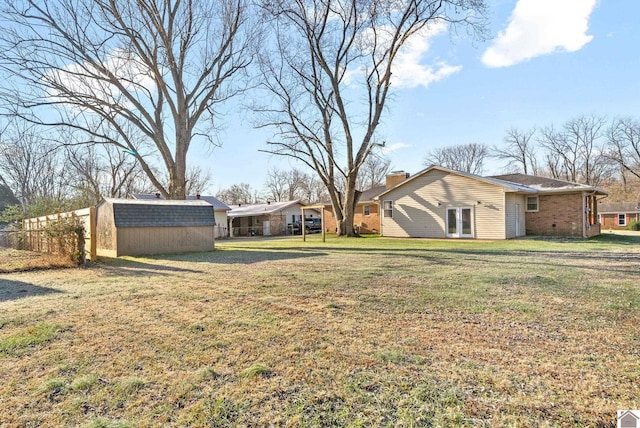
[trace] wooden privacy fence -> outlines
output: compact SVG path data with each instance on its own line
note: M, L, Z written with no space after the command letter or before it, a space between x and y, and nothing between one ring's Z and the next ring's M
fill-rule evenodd
M46 228L55 222L68 219L74 219L83 225L84 231L85 248L87 258L95 261L97 257L96 222L96 211L95 206L74 211L27 219L23 220L23 225L21 245L23 249L39 252L54 253L60 253L59 241L46 234Z

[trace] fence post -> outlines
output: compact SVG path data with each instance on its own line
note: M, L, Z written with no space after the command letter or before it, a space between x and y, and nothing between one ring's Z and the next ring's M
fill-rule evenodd
M96 206L91 206L89 212L89 217L90 239L90 260L94 263L97 259L97 231Z

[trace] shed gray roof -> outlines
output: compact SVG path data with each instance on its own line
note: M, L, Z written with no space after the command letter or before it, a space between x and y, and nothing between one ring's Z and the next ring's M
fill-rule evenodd
M212 205L215 211L228 211L232 209L221 201L213 196L206 196L202 195L198 198L197 196L193 195L187 196L187 200L203 200ZM161 195L158 197L154 194L134 194L133 197L138 200L165 200Z
M101 204L106 203L113 205L114 220L116 227L188 227L215 226L213 207L205 201L178 201L172 200L168 201L162 200L105 199Z

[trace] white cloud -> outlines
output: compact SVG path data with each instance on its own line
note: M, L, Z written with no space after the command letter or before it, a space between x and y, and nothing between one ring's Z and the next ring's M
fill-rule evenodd
M123 96L118 87L104 80L104 74L93 65L86 63L84 64L71 64L62 69L51 71L47 77L58 86L66 88L62 93L50 90L50 97L60 101L66 101L66 94L72 93L78 96L89 97L107 104L130 104ZM131 52L116 48L101 65L106 69L111 71L122 85L129 91L133 93L153 91L155 87L151 73L141 59Z
M392 84L394 87L407 88L412 88L420 86L426 87L433 82L443 79L461 70L463 66L453 66L440 61L434 65L430 65L422 63L424 57L431 47L431 39L447 30L447 26L442 22L438 22L438 24L434 25L410 38L400 51L393 65Z
M431 47L431 40L442 33L447 31L446 23L439 21L415 34L403 45L395 59L392 68L392 85L396 88L414 88L420 86L426 87L432 83L443 79L461 70L462 66L450 65L442 61L431 64L424 64L425 56ZM393 30L389 27L378 27L375 32L378 39L377 53L384 53L393 36ZM373 46L373 30L369 29L362 34L359 41L362 51L367 55L371 54L370 50ZM344 79L345 83L350 84L354 82L359 74L364 72L366 67L362 66L358 68L347 70Z
M507 28L500 33L483 55L482 62L489 67L507 67L543 55L560 51L573 52L579 50L594 38L587 34L590 15L596 5L596 0L519 0L509 20Z
M405 148L409 148L412 146L409 144L401 142L396 142L398 143L394 143L386 145L380 149L380 151L383 155L387 156L391 154L392 153Z

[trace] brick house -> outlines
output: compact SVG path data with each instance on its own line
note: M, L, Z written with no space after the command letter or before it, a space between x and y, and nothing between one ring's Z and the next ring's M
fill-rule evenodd
M597 221L598 196L606 196L605 192L591 186L540 177L515 174L491 177L484 177L433 165L387 189L377 196L381 207L381 235L393 237L459 238L482 239L506 239L529 235L549 235L590 237L600 233L600 227Z
M626 230L631 222L640 222L640 202L610 202L608 203L602 203L599 205L598 218L602 229L617 230Z
M496 175L493 178L519 184L537 190L536 195L531 195L527 197L525 213L526 235L551 235L584 237L586 238L600 234L601 230L598 220L598 200L606 197L607 193L592 186L544 177L519 174Z
M376 197L385 190L408 178L409 174L403 171L396 171L386 175L386 184L383 186L376 186L364 191L362 191L358 199L354 215L354 225L359 233L380 233L380 205ZM324 204L324 219L325 231L332 232L337 232L337 224L331 204Z

